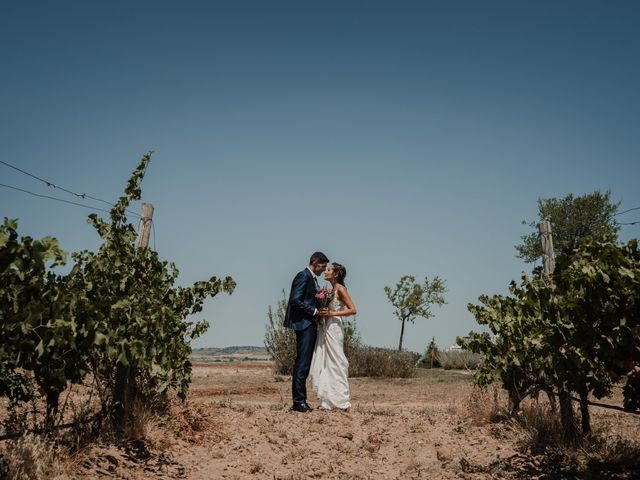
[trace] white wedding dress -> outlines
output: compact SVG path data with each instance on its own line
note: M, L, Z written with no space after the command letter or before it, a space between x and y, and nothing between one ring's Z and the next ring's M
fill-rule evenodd
M321 318L318 323L317 337L310 369L310 374L313 390L320 402L320 408L330 410L335 408L344 409L351 407L349 399L348 368L348 361L345 355L343 346L344 338L342 318L338 316ZM338 311L347 308L335 296L328 308L333 311Z

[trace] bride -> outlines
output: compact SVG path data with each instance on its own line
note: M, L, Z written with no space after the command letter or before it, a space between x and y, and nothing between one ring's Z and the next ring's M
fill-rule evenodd
M345 286L346 269L342 264L334 263L329 265L325 273L325 278L332 286L334 295L327 309L319 309L317 337L310 372L312 387L320 403L320 409L330 410L335 408L345 410L350 408L348 376L348 362L344 352L343 344L344 338L342 317L356 315L356 309Z

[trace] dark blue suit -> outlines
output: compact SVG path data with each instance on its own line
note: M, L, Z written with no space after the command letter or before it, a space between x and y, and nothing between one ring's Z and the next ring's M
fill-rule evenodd
M295 276L291 288L290 296L284 321L284 326L293 329L296 334L297 353L292 378L292 394L294 404L303 405L306 401L307 396L306 389L306 380L308 376L316 340L317 329L315 320L316 302L315 295L317 291L316 283L313 275L307 267Z

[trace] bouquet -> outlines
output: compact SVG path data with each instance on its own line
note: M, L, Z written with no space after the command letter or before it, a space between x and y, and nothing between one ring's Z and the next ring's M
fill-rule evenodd
M333 299L334 297L334 293L330 288L323 287L316 293L315 298L319 308L327 308Z

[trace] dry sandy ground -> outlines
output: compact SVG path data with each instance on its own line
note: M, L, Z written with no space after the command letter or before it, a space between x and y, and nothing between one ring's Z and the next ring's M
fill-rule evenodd
M516 453L480 429L462 426L456 416L452 414L451 401L457 397L465 398L470 386L469 375L452 374L413 379L351 379L353 411L346 413L314 410L310 415L288 412L290 393L289 378L279 380L270 373L269 365L247 366L241 365L224 369L196 368L191 398L214 407L219 424L227 427L227 438L215 445L206 444L192 452L185 452L185 459L192 458L188 476L194 479L215 478L349 478L359 479L378 478L459 478L461 465L483 464ZM197 460L205 451L207 461ZM316 400L311 396L310 403L314 405Z
M148 443L133 444L125 450L107 446L95 447L77 458L70 476L78 478L158 479L163 478L216 479L413 479L576 478L548 473L550 459L518 453L519 432L507 423L476 425L468 416L471 376L460 372L423 371L414 379L350 379L353 408L348 412L329 412L316 410L307 414L289 412L290 378L273 376L271 363L248 363L195 366L187 416L177 412L173 424L184 425L181 436L167 435L167 428L150 428ZM640 421L624 418L629 429L637 431ZM310 404L317 404L312 395Z
M471 388L471 376L459 373L427 372L415 379L350 379L353 409L349 412L329 412L316 410L307 414L290 412L290 377L273 376L271 363L247 363L195 366L189 401L193 410L207 417L205 430L190 437L163 442L159 439L152 441L170 453L162 457L150 452L124 452L111 448L97 448L81 460L78 476L127 478L254 479L304 479L309 478L348 479L489 478L485 472L473 473L494 462L517 454L513 447L503 436L492 435L489 427L475 427L455 414L455 401L463 402ZM310 404L318 404L312 394Z

